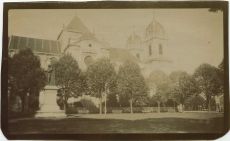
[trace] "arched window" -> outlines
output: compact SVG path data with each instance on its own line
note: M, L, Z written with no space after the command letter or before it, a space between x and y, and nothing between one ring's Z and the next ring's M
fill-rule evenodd
M90 56L86 56L84 59L85 64L88 66L93 63L93 58Z
M163 53L163 48L161 44L159 44L159 54L162 55Z
M153 55L152 54L152 47L153 46L149 45L149 56Z

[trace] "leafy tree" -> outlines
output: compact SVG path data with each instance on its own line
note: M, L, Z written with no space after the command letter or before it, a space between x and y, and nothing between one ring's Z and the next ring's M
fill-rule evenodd
M220 87L220 95L222 93L223 95L224 91L224 74L225 76L224 71L224 60L221 60L223 61L219 64L218 68L218 72L217 70L218 74L218 75L220 79L220 85L219 83Z
M189 97L185 100L185 106L190 108L192 110L202 110L198 108L200 107L204 107L203 106L205 103L205 99L201 96L197 94L196 94L194 95L193 95Z
M188 76L188 73L184 71L174 71L170 73L169 77L173 84L174 83L178 83L180 78L183 77Z
M86 74L87 74L87 78L86 80L90 93L94 96L98 97L100 100L100 115L102 112L102 101L103 93L107 98L107 94L111 91L112 91L113 82L115 78L116 75L114 67L110 60L105 58L101 58L94 63L89 66L88 67ZM106 113L106 98L105 100L105 115Z
M45 72L41 67L40 61L38 57L34 55L32 51L29 49L22 49L10 59L9 66L9 85L11 88L11 94L19 95L22 101L22 112L28 112L29 109L34 106L34 102L37 103L39 102L37 101L28 101L28 97L32 97L31 98L30 100L32 100L39 96L39 91L45 87L46 83L46 77ZM28 107L30 102L30 108ZM36 110L34 109L33 109L31 110Z
M120 106L120 101L118 93L117 82L117 75L113 75L113 76L110 80L110 82L108 86L110 91L108 93L108 105L112 107L115 107Z
M218 68L223 72L224 72L224 60L221 60L223 61L219 64Z
M172 72L171 72L169 76L171 83L171 94L170 96L173 101L178 104L182 104L182 101L181 103L179 96L180 98L179 89L179 85L180 79L184 78L189 75L188 74L188 73L184 71L174 71Z
M208 64L201 64L195 71L194 76L199 85L201 90L205 93L206 97L206 107L210 112L211 108L211 101L212 97L221 93L222 93L223 83L223 77L222 77L219 69L215 67Z
M160 105L162 104L164 107L166 102L169 98L170 90L170 82L168 77L164 72L160 71L156 70L158 71L155 71L151 72L149 77L147 81L148 81L150 89L152 89L152 92L149 93L152 93L152 97L150 99L152 102L155 101L157 102L158 108L158 112L160 112Z
M129 61L125 61L124 64L120 66L118 73L118 78L117 82L118 86L118 90L120 95L121 103L129 103L130 105L130 112L133 113L133 102L138 99L137 98L142 96L146 96L147 94L148 89L143 76L142 76L140 68L136 63Z
M76 97L80 95L87 94L88 94L87 87L86 77L86 73L84 72L80 72L80 73L77 80L73 82L73 87L70 88L73 93L73 96Z
M61 87L62 95L62 96L64 100L64 107L65 109L67 105L67 101L69 97L76 96L80 95L82 91L75 91L80 89L82 83L78 83L83 79L83 75L81 75L81 71L76 60L69 54L64 54L54 65L55 77L55 81L57 86Z
M183 108L186 100L194 96L199 94L200 92L198 84L194 78L188 74L184 73L181 73L181 76L178 78L178 82L176 82L172 90L172 92L177 103L182 104L182 108Z

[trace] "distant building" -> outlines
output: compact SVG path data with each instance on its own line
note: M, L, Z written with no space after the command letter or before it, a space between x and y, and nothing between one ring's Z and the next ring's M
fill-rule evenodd
M137 58L142 69L143 74L147 77L148 77L150 73L154 70L161 70L167 73L171 72L173 68L172 67L172 61L169 59L168 54L169 56L167 41L167 36L163 27L159 22L154 19L148 24L148 25L145 30L145 34L143 39L138 35L134 32L131 34L127 40L127 42L126 46L130 53Z

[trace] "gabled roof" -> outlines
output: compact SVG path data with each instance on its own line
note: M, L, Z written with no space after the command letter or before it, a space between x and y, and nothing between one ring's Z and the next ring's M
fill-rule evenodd
M96 40L96 39L93 33L91 33L89 29L87 27L81 20L79 17L75 16L70 22L64 29L64 31L79 33L81 34L81 35L80 39L83 40L92 40L90 39Z
M85 34L91 34L90 30L86 27L79 17L75 16L71 21L65 28L65 30L72 32L75 32Z
M61 53L61 49L59 41L54 40L50 40L40 39L26 37L16 36L12 35L9 41L9 49L16 49L14 50L20 49L29 48L33 51L36 52L51 53L55 54L59 54Z

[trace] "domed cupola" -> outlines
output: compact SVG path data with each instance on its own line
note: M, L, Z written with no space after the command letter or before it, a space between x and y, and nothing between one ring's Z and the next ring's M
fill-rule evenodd
M134 32L135 33L133 33L128 37L127 42L127 47L130 48L140 47L141 43L141 37Z
M148 39L156 38L163 39L167 39L166 34L164 28L159 22L154 19L153 19L151 23L146 27L145 33L145 37L148 41Z

